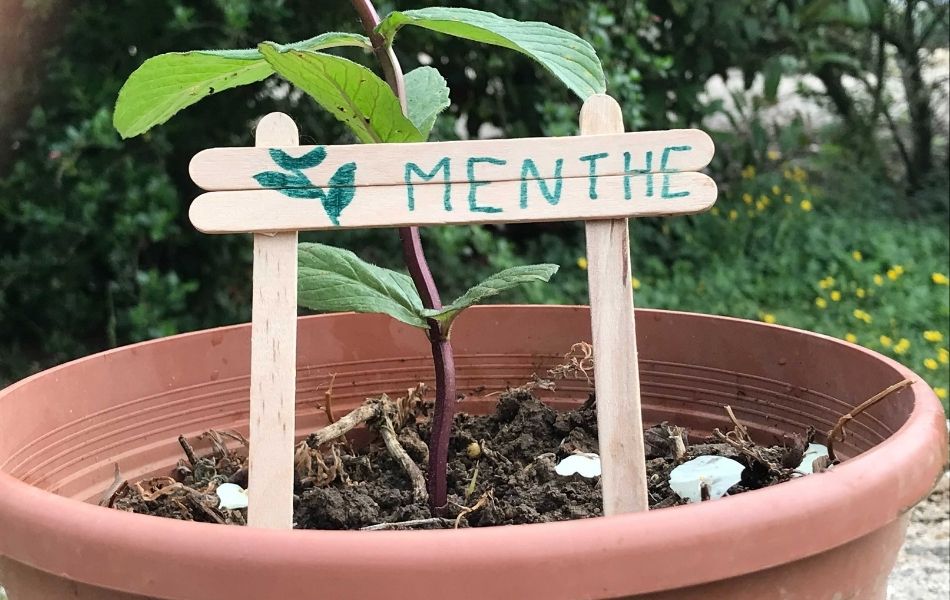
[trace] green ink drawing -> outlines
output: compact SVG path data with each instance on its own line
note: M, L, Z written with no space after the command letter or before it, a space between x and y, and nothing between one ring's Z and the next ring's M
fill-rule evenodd
M589 161L589 198L595 201L598 197L596 189L597 176L596 175L596 164L597 160L608 157L608 153L605 152L601 153L583 156L579 158L580 161Z
M486 163L500 166L507 164L507 161L491 157L470 157L467 162L467 176L469 187L468 203L470 212L493 213L498 213L503 212L501 208L486 206L478 206L476 203L477 187L490 184L490 182L476 180L474 171L476 163Z
M669 146L664 148L661 156L660 167L660 171L664 173L662 188L661 193L661 198L666 199L685 197L690 195L690 191L670 192L670 188L669 173L676 172L676 169L670 169L668 165L669 157L672 152L681 151L689 151L693 147L686 145L681 146Z
M653 159L653 152L648 150L645 154L645 165L644 169L631 169L631 162L632 157L630 152L624 152L624 196L625 200L631 200L632 196L630 179L632 175L639 175L646 174L646 197L652 197L654 193L654 177L652 173Z
M443 199L444 209L448 212L452 212L451 198L450 160L449 157L443 157L429 173L425 173L418 165L412 162L407 162L405 168L404 180L406 185L407 193L408 208L411 213L415 208L415 202L414 189L411 179L413 172L424 181L428 182L435 178L436 174L443 169L443 178L444 184Z
M319 199L332 224L338 227L340 214L352 201L355 194L355 183L356 164L352 162L340 166L329 180L330 188L327 193L320 187L313 185L311 181L301 170L318 166L326 159L326 151L324 147L318 147L300 157L293 157L278 149L269 149L269 155L277 166L289 172L267 171L252 176L263 188L276 190L286 196L297 199Z
M326 159L326 151L324 147L318 146L306 154L300 157L292 157L285 152L278 149L270 149L269 153L272 159L280 167L289 171L297 171L318 166Z
M557 205L560 200L563 185L562 170L564 159L557 159L555 165L554 177L556 180L553 193L549 189L547 181L541 177L535 162L532 159L528 158L523 161L521 173L520 202L520 208L527 209L528 179L529 175L538 181L539 188L546 201L551 205Z

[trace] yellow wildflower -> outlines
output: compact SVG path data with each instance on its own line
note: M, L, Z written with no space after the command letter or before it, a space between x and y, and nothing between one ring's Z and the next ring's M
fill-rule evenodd
M758 200L755 205L758 212L760 212L764 211L767 205L767 203L766 203L761 200Z
M943 364L948 364L950 361L950 351L946 348L938 348L938 361Z
M880 286L884 284L884 279L880 274L876 274L873 276L873 280L876 285Z
M866 290L863 288L857 288L855 291L855 295L859 298L864 298L866 295Z
M850 332L845 334L845 340L851 343L856 343L857 341L857 336Z
M761 315L761 320L769 324L773 324L776 322L776 318L774 314L768 313L764 313L762 314Z
M898 354L905 354L910 348L911 344L909 340L905 338L901 338L894 346L894 351Z
M819 281L819 287L822 289L826 289L830 287L835 284L835 280L832 276L827 276L827 277Z
M780 159L781 158L781 154L779 151L775 150L768 150L767 153L767 157L769 160L776 161Z
M943 340L943 336L941 332L934 330L927 330L922 333L923 338L927 341L932 342L940 342Z
M941 285L946 285L950 284L950 278L946 275L939 273L934 272L931 277L934 284Z
M738 216L738 212L734 209L729 211L729 213L728 217L730 221L734 221L737 220Z
M793 172L789 169L784 169L783 174L784 178L788 180L794 180L794 176Z
M930 370L934 370L938 369L938 362L933 358L928 357L923 361L923 365Z
M786 194L783 199L786 204L791 204L793 200L792 196L787 194Z
M796 182L801 183L807 180L807 174L801 167L795 166L793 173L793 178Z
M891 337L884 335L880 335L879 340L880 344L884 347L890 347L893 342Z
M863 256L861 252L857 250L853 250L851 254L852 258L857 262L861 262L863 260Z
M718 216L720 212L718 207L713 207L711 210L711 214L715 215L713 216Z
M873 319L870 314L863 310L859 309L854 309L853 316L857 319L867 324L871 323Z
M579 268L585 271L588 267L588 261L585 257L581 257L577 259L576 263Z
M836 290L835 290L830 293L830 297L832 301L837 302L841 300L842 295L840 291Z
M771 189L773 195L777 196L781 194L781 188L777 185L773 185Z
M753 165L749 165L742 169L741 174L742 178L747 180L754 178L756 174L756 170Z
M751 194L749 193L744 193L742 196L742 200L745 204L749 205L753 204L753 198Z
M808 212L812 211L813 207L812 203L809 199L805 199L800 202L800 207L804 212Z
M815 299L815 305L820 309L825 309L827 306L827 300L821 297L819 297Z
M939 387L935 387L934 390L935 394L941 399L946 399L948 395L948 392L946 388Z
M637 278L635 277L631 277L631 284L633 289L636 290L640 289L641 285L641 281Z
M887 277L893 281L895 281L899 278L904 274L904 268L900 265L895 265L886 272Z

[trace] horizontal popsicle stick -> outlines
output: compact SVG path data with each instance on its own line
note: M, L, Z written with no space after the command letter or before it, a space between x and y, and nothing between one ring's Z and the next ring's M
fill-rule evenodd
M693 129L545 138L500 139L400 144L367 144L281 148L236 147L207 149L196 154L190 165L191 177L198 186L207 191L242 190L282 187L328 187L402 185L408 180L418 185L473 181L507 181L557 177L567 179L649 172L697 171L709 164L714 152L713 142L705 132ZM340 169L352 165L352 170Z
M509 181L471 184L407 186L403 185L350 188L336 197L329 191L315 198L289 198L287 192L308 192L313 190L251 190L204 193L192 203L189 215L194 227L206 233L271 232L303 230L467 224L587 220L698 213L714 205L717 194L716 183L703 173L680 173L564 179L559 186L551 181Z

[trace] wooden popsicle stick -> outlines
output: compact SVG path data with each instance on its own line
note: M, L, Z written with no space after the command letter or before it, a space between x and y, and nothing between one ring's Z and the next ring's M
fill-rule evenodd
M708 165L714 154L713 140L704 132L693 128L666 131L636 132L590 136L503 139L395 144L368 144L261 148L214 148L203 150L193 157L189 169L193 181L204 190L215 191L259 189L266 187L254 176L268 172L290 172L275 161L273 149L287 166L297 164L313 186L333 187L332 175L347 162L355 165L355 186L404 185L408 170L418 185L437 185L445 181L460 183L468 181L470 168L476 169L478 181L514 181L554 177L555 167L563 179L588 177L593 160L600 175L622 175L629 171L648 172L698 171ZM428 183L420 174L437 173ZM288 187L307 187L302 182ZM525 160L531 163L525 170Z
M648 510L648 501L631 275L628 223L626 218L600 221L589 221L585 224L595 373L595 385L600 456L601 460L604 515ZM622 108L608 95L593 95L585 102L580 115L580 133L584 135L623 132Z
M252 326L251 337L250 438L248 493L248 525L256 528L291 529L293 525L293 481L296 373L297 261L297 230L273 234L259 233L254 234ZM281 113L271 113L259 121L256 132L256 146L295 146L298 142L298 129L290 117Z
M479 182L473 202L472 187L468 184L408 186L370 186L354 188L351 202L337 213L337 225L332 222L323 203L317 199L290 198L278 190L257 190L210 192L201 195L192 203L189 213L192 224L204 233L225 233L255 231L280 231L463 224L563 221L698 213L714 205L717 193L716 182L702 173L682 172L678 173L565 179L556 184L549 180L542 186L535 182ZM557 193L556 203L544 197L555 189ZM592 184L597 199L589 197Z

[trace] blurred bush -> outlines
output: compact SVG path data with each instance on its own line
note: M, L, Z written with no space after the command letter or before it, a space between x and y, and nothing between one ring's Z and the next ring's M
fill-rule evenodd
M712 169L723 195L714 215L634 222L634 260L640 305L726 313L813 328L892 352L902 338L911 344L899 357L946 389L946 367L937 342L922 340L923 331L936 331L947 339L947 288L928 279L947 272L945 138L940 137L932 92L903 116L892 110L893 98L874 76L883 65L914 77L907 48L930 46L947 34L940 17L947 4L912 2L909 31L902 4L875 0L753 0L541 1L463 0L449 4L490 10L513 18L549 21L592 41L605 63L610 93L621 101L630 130L690 126L725 110L723 102L701 95L710 77L739 70L748 86L759 80L762 92L750 100L737 94L728 112L731 127L716 134L718 158ZM186 174L189 157L204 147L251 144L254 119L275 109L290 113L299 124L304 142L332 143L348 139L339 124L277 82L230 91L202 102L141 138L122 142L111 128L111 110L120 84L145 58L163 52L208 47L249 47L261 40L293 41L327 30L361 30L347 2L268 0L113 2L32 0L6 3L2 10L0 93L0 381L103 348L177 332L248 320L250 241L246 236L205 236L194 231L186 217L188 203L198 193ZM579 103L549 76L515 53L445 39L419 29L399 33L400 58L405 70L430 60L450 82L453 106L437 126L436 138L474 137L495 131L507 137L575 134ZM582 227L576 222L517 226L434 228L424 231L428 256L446 297L499 267L543 260L564 264L553 285L533 287L503 301L586 302ZM815 132L801 118L776 126L759 118L784 77L814 75L827 85L822 101L840 116L837 125ZM303 235L352 249L368 260L398 267L398 243L394 230L373 230ZM902 266L902 276L875 287L873 277ZM380 12L417 4L379 1ZM867 83L837 95L848 78ZM930 167L913 158L930 148ZM871 324L853 317L857 308L872 316ZM369 63L372 58L349 51L346 56ZM929 139L918 130L924 122L932 126ZM937 370L923 364L928 357L938 361Z

